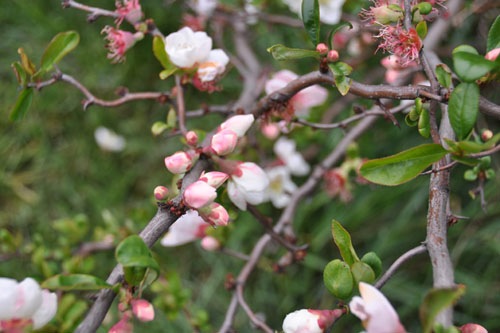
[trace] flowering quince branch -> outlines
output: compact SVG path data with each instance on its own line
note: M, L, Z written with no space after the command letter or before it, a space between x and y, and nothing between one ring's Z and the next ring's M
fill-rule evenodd
M173 223L181 216L169 208L174 207L179 207L185 189L199 178L203 170L207 168L208 164L206 160L199 160L191 170L187 173L183 179L182 186L180 193L176 198L172 199L168 205L163 204L159 204L158 210L155 216L149 222L139 235L148 247L152 247L168 230ZM102 289L99 293L91 308L84 319L77 328L75 332L80 333L93 332L97 330L101 324L111 305L116 295L112 289ZM124 274L121 265L117 265L107 278L106 282L112 285L123 282Z
M118 19L120 16L117 12L113 11L111 11L100 8L84 5L76 1L70 0L63 0L62 3L63 8L73 8L88 12L90 13L89 16L89 21L93 21L97 19L98 17L103 16L112 17Z

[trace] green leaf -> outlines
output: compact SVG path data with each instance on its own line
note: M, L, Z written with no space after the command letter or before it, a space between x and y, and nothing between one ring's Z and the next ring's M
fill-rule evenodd
M451 86L451 82L452 78L450 69L447 65L443 64L440 64L436 66L436 74L438 81L442 86L446 88L450 88Z
M47 289L67 291L74 290L95 290L108 289L113 287L105 281L97 277L91 275L81 274L73 274L69 275L56 275L45 280L40 286Z
M375 281L375 273L373 269L367 264L363 262L359 261L360 262L355 262L351 267L351 271L355 282L355 286L360 284L358 283L362 281L371 284Z
M23 118L26 113L31 105L34 92L34 89L30 87L27 88L22 90L18 97L16 102L10 114L10 120L13 121L17 121Z
M453 49L452 54L459 52L464 52L478 55L479 54L477 50L473 47L469 45L463 44L458 46Z
M488 52L496 48L500 48L500 16L497 16L488 33L487 42L487 50Z
M156 121L152 126L151 131L154 136L157 136L161 134L166 130L170 128L169 127L166 123L161 121Z
M281 44L276 44L267 49L268 52L272 54L273 58L279 61L288 60L300 59L304 58L309 57L319 58L319 52L317 51L302 49L293 48L289 48Z
M115 256L117 260L123 267L125 275L125 280L130 284L136 286L141 284L148 285L158 277L159 271L159 266L152 256L151 252L142 239L136 235L132 235L123 240L116 248Z
M443 147L438 144L425 144L404 151L388 157L366 161L361 167L360 171L363 177L372 182L378 184L390 186L398 185L411 180L416 177L429 166L438 161L448 153Z
M301 9L302 11L302 18L304 26L314 46L318 44L319 40L320 28L320 21L319 0L303 0Z
M334 220L333 219L331 228L332 230L333 239L335 243L339 249L341 255L345 262L350 266L356 262L360 261L352 245L350 234L348 232L338 221Z
M54 65L58 63L62 58L74 49L75 49L78 44L80 39L79 34L75 31L68 31L57 34L51 41L45 50L42 56L41 62L41 66L40 71L48 71L52 69Z
M422 39L424 39L426 37L428 29L427 30L427 25L426 21L421 21L416 25L416 29L418 36Z
M23 48L19 48L18 51L19 56L20 54L21 61L21 65L24 70L30 75L34 75L36 71L36 67L26 54Z
M428 333L432 332L432 330L436 316L443 310L449 307L455 303L465 292L465 285L459 285L453 288L433 289L427 293L420 307L419 313L421 322L423 327L423 332Z
M469 135L475 124L479 107L479 86L475 83L469 83L461 82L452 92L449 101L449 116L452 127L459 140L463 140Z
M350 268L348 264L338 259L334 259L336 260L331 261L326 265L323 273L323 277L324 283L329 292L339 299L348 299L353 292L354 288L354 280Z
M15 62L11 64L11 68L12 68L16 76L16 78L18 82L23 88L27 86L26 85L28 77L27 73L20 62Z
M178 67L173 64L170 60L168 54L166 53L164 39L159 36L155 36L153 40L153 53L162 66L163 66L164 70L159 73L160 79L164 80L178 71Z
M425 138L429 138L430 134L430 118L429 113L427 109L423 109L420 115L418 123L418 130L421 136Z
M375 252L368 252L361 258L361 262L365 263L371 267L375 275L375 278L379 276L381 274L382 270L382 262Z
M338 62L334 63L329 63L328 65L334 76L335 85L342 96L347 94L350 88L351 83L351 79L347 77L352 71L352 67L344 62Z
M467 52L453 52L453 60L454 68L456 73L463 81L468 82L472 82L482 77L492 70L499 66L498 64L492 61L485 59L483 56Z

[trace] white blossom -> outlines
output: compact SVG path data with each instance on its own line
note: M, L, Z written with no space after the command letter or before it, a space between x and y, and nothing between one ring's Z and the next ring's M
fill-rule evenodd
M286 166L290 171L292 175L301 176L307 175L310 171L310 167L299 152L296 151L296 146L295 142L284 137L280 137L275 143L274 148L275 153Z
M259 204L265 201L266 197L266 190L269 184L269 181L265 172L257 165L251 162L245 162L239 164L236 170L231 175L227 188L230 200L241 210L246 210L248 203L255 205Z
M190 27L184 27L178 31L168 35L165 40L165 49L172 63L181 68L190 68L203 62L208 57L212 47L212 39L204 32L199 31L195 32Z
M290 196L297 188L296 184L291 180L290 172L288 168L284 166L277 166L266 169L266 173L269 180L269 185L267 189L267 196L268 198L276 208L283 208L287 206L290 200Z
M121 151L125 148L126 144L125 138L117 134L113 131L105 127L100 126L96 129L94 133L94 137L96 142L101 149L106 151L117 152Z

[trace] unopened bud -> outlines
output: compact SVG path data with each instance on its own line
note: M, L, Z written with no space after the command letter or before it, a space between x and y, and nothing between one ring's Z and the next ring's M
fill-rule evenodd
M198 136L195 131L190 131L186 133L185 137L186 141L189 146L196 147L196 146L198 142Z
M485 142L489 140L493 137L493 132L491 130L485 129L487 130L483 130L481 134L481 138L483 142Z
M168 196L169 191L167 187L163 186L156 186L154 190L154 195L156 199L156 200L160 201L165 200Z
M207 184L206 182L198 180L187 187L184 192L183 196L185 204L188 206L195 209L198 209L211 204L217 195L215 188Z
M485 59L492 61L495 61L498 57L500 54L500 48L496 48L491 50L485 55Z
M339 55L338 51L334 50L330 50L327 55L327 60L330 62L334 62L338 61L339 57Z
M324 43L319 43L316 47L316 51L318 51L321 55L325 55L327 54L329 50L327 45Z
M230 176L225 173L217 171L210 171L212 172L202 173L202 174L199 179L200 180L204 181L211 186L215 188L217 188L221 186L229 177Z
M204 250L209 251L214 251L219 249L220 247L220 242L215 238L211 236L205 236L201 241L201 246Z
M237 133L230 129L224 129L216 133L213 137L212 136L210 147L217 155L222 156L229 154L234 150L236 146L238 141L238 137Z
M488 332L483 326L473 323L469 323L460 327L460 332L463 333L488 333Z
M151 303L143 299L136 299L131 301L132 309L132 311L136 318L137 318L141 321L145 322L153 320L155 315L154 309Z

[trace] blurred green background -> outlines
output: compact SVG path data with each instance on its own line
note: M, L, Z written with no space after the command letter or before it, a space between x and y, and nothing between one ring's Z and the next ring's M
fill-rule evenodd
M31 110L21 122L11 123L7 117L19 91L10 64L19 59L16 50L21 46L36 63L50 39L58 32L77 29L81 38L79 47L60 63L60 69L78 79L100 98L115 98L116 87L125 86L132 91L167 91L173 82L158 80L160 66L151 53L151 40L148 36L129 52L125 63L112 65L107 58L101 28L112 21L104 17L89 25L84 12L61 8L58 1L15 0L0 10L1 37L0 42L0 161L0 275L20 279L30 275L41 281L50 276L64 272L83 272L106 278L115 263L112 249L83 258L73 255L83 243L102 240L111 234L116 244L127 235L139 232L157 211L151 190L157 185L170 183L171 179L163 164L164 157L182 147L178 137L151 136L151 124L166 117L168 106L151 101L135 102L111 109L94 106L83 112L81 92L65 84L56 84L36 93ZM287 313L300 308L331 308L338 303L323 287L322 270L329 261L340 256L331 239L330 224L332 218L339 220L350 231L358 253L377 252L386 268L403 252L425 240L428 178L420 177L400 187L354 186L354 200L348 203L333 200L320 190L299 207L294 221L300 244L309 242L310 248L305 261L289 266L284 273L273 273L272 266L285 251L272 246L245 288L247 303L277 330ZM484 188L489 207L483 212L478 199L472 200L468 193L476 184L463 181L464 167L455 167L451 188L453 213L469 217L451 228L449 243L456 272L456 282L467 284L467 291L456 307L455 323L479 322L493 332L500 331L500 282L498 270L500 266L500 175ZM204 332L214 332L221 325L231 295L223 286L226 274L238 274L243 262L219 253L207 253L197 243L174 248L153 247L162 268L162 278L144 296L157 304L157 318L152 324L137 324L137 332L191 332L194 325ZM425 293L433 283L428 257L424 254L406 263L383 290L397 310L409 332L419 332L418 307ZM361 156L370 158L388 155L423 142L414 129L407 127L400 115L400 129L382 120L359 140ZM268 26L258 25L252 29L259 37L254 41L264 62L275 68L288 67L302 73L313 70L312 63L279 63L270 59L264 48L283 40L287 45L309 47L302 31L278 26L266 34ZM489 12L469 16L453 31L439 52L444 58L458 43L469 43L484 51L485 34L495 15ZM264 230L246 213L240 213L231 227L220 233L227 233L227 247L247 254ZM142 7L164 34L177 30L185 4L181 1L143 1ZM86 310L86 294L68 293L50 331L70 332ZM189 107L198 108L203 103L221 103L236 99L240 82L235 69L222 82L225 93L209 95L187 88ZM302 149L309 142L323 150L309 161L318 161L341 139L342 131L320 132L301 130L294 134ZM127 138L127 148L121 153L103 152L95 143L93 133L98 126L107 126ZM351 316L345 316L331 332L358 332L362 326ZM189 121L190 128L213 129L221 119L217 115ZM254 332L247 318L240 310L235 323L236 332ZM478 124L498 132L499 121L481 117ZM360 81L371 64L376 65L381 55L377 55L360 67L358 77ZM268 10L288 13L283 5L271 0ZM114 0L85 2L113 9ZM279 212L266 203L261 210L277 217ZM496 85L484 93L495 99ZM111 316L104 323L108 329L117 319ZM498 153L491 164L498 170ZM330 103L339 97L332 91Z

